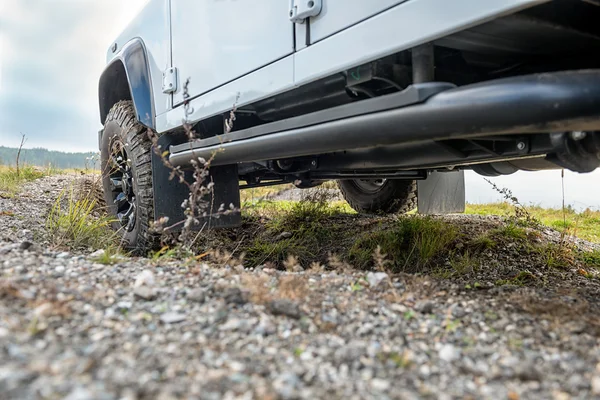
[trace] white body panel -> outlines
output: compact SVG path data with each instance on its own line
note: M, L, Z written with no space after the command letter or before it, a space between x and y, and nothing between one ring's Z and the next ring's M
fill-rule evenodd
M310 26L310 33L311 43L315 43L323 39L347 28L374 15L401 3L408 0L324 0L321 12L317 17L312 18Z
M109 47L107 54L107 63L109 63L119 52L127 42L134 38L141 38L145 45L150 65L150 72L154 97L155 113L157 115L172 109L171 97L162 94L162 72L171 66L170 31L170 26L169 7L170 0L150 0L142 10L114 42L117 43L117 52L113 53Z
M234 105L242 106L293 88L293 55L292 55L218 88L191 101L191 109L193 109L190 119L198 120L213 116L232 109ZM181 126L184 116L183 107L177 107L171 111L157 116L156 125L159 132L171 130Z
M242 106L289 89L379 58L444 36L484 22L494 17L510 13L537 4L546 2L546 0L453 0L451 8L446 0L410 0L371 18L367 19L313 45L303 48L279 63L288 65L293 62L293 81L289 82L289 71L279 65L270 65L260 70L254 71L240 79L213 90L192 100L190 105L194 112L189 116L194 122L229 110L239 94L238 106ZM183 115L182 110L175 109L157 119L157 130L162 133L181 125ZM326 25L327 19L323 18L318 22Z
M182 82L190 76L189 95L194 96L204 93L293 53L294 49L293 24L288 20L289 2L280 0L172 0L172 53L173 63L178 69ZM183 101L181 86L174 96L175 105Z
M119 48L133 37L140 37L144 41L149 57L158 133L182 126L183 110L178 106L182 99L182 82L190 76L191 120L195 121L229 111L233 105L242 106L353 67L445 36L549 0L373 0L324 0L322 14L312 20L310 27L313 45L305 46L306 24L296 25L296 52L294 52L294 27L288 16L290 1L276 0L150 0L148 5L117 41ZM162 94L162 72L172 66L179 70L180 83L178 91L173 95ZM171 29L173 34L171 52Z
M450 2L443 0L410 0L401 4L296 53L295 62L295 85L301 85L346 69L437 39L484 22L492 18L517 11L535 4L547 2L543 0L454 0ZM320 23L327 23L326 18Z

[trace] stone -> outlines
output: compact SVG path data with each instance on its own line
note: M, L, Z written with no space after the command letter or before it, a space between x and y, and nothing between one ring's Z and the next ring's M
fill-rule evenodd
M196 288L191 290L187 292L187 299L191 301L200 303L204 303L206 296L205 290L203 289Z
M134 293L135 297L144 300L152 300L156 298L156 293L154 289L147 286L139 286L134 288Z
M174 312L168 312L166 313L161 315L160 318L161 321L166 324L173 324L177 323L182 322L187 319L186 315L180 313Z
M92 258L97 258L103 256L105 254L105 250L104 249L100 249L90 254L91 259Z
M235 287L233 288L229 288L225 289L223 293L223 297L226 302L230 304L236 304L241 305L247 303L247 300L242 292L239 288Z
M22 242L21 243L19 247L22 250L29 250L33 245L34 244L30 241L26 240Z
M457 360L460 358L461 354L460 350L458 349L454 346L450 344L444 344L440 349L438 354L440 358L444 361L448 362L452 362Z
M434 307L434 303L430 301L421 301L415 304L415 310L421 313L426 314L431 314L433 311Z
M287 239L292 237L292 233L288 232L281 232L275 239L275 241L279 241L285 239Z
M286 299L281 299L279 300L273 300L268 304L268 308L272 314L277 315L286 316L291 318L298 319L303 315L298 304L290 300Z
M369 272L367 275L367 280L369 284L370 287L373 288L377 286L384 280L388 278L388 274L383 272Z
M154 275L151 271L147 270L145 270L138 274L137 276L134 283L134 287L146 286L151 287L155 285L155 280Z

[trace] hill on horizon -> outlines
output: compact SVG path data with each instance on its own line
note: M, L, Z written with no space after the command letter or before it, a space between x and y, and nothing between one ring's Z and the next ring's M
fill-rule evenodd
M94 162L91 158L99 153L91 152L65 152L50 150L43 148L22 148L20 156L20 164L26 164L41 167L52 167L61 169L78 168L98 168L99 161ZM0 165L15 165L18 151L18 148L0 146Z

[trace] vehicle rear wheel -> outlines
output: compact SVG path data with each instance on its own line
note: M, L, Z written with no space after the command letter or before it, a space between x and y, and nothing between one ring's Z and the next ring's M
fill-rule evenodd
M146 128L137 122L133 105L131 101L121 101L113 106L107 117L100 146L101 154L102 181L108 214L116 219L111 226L120 234L123 248L133 251L138 254L144 254L158 243L157 235L149 231L153 218L153 199L151 157L152 144L146 133Z
M417 188L416 181L380 179L357 179L355 180L339 180L338 185L342 193L344 198L355 211L365 213L406 213L416 208L417 204Z

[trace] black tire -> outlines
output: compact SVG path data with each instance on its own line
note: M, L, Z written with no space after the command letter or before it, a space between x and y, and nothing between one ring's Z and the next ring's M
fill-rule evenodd
M112 226L120 235L122 247L135 253L144 255L158 244L158 236L150 231L151 224L153 220L153 199L151 157L152 145L145 128L137 121L132 101L121 101L113 106L108 115L105 124L100 148L101 152L101 160L102 182L108 215L116 218ZM121 186L117 184L120 176ZM126 182L124 187L122 181Z
M417 186L416 181L398 180L391 180L381 180L375 185L376 180L339 180L338 185L345 199L353 209L360 213L369 213L374 214L405 213L411 211L417 207ZM373 185L366 185L367 182Z

